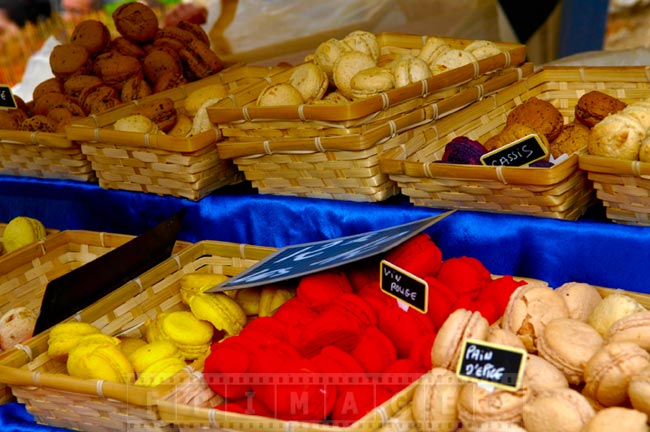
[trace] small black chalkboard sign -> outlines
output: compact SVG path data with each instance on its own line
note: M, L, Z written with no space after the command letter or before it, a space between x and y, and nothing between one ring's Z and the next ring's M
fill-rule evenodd
M505 389L515 391L520 388L527 353L524 349L486 342L481 340L467 339L464 344L461 356L458 364L456 373L459 378L486 384Z
M12 93L10 87L5 85L0 85L0 107L14 109L18 107Z
M530 134L513 142L483 155L480 159L483 165L494 166L524 166L547 157L548 151L537 134Z
M428 309L428 285L426 281L396 266L383 259L380 264L380 289L385 293L405 303L424 314L426 314Z

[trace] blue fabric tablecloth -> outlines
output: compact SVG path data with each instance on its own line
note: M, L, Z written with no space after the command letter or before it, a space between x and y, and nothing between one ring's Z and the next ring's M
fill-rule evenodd
M260 195L246 183L224 188L196 202L185 199L124 191L105 190L94 184L81 182L0 176L0 221L5 223L15 216L26 215L40 219L47 228L62 230L89 230L139 235L184 207L186 212L179 238L191 242L207 239L277 247L351 235L401 224L439 214L446 210L415 207L402 195L381 203L363 203L266 195ZM426 230L442 250L444 258L464 255L479 258L493 274L509 274L546 280L554 288L568 281L587 282L596 285L646 293L650 293L647 270L650 259L650 228L615 224L605 219L603 207L595 206L578 221L566 221L526 216L458 211ZM22 405L14 403L0 406L0 431L55 430L34 423Z

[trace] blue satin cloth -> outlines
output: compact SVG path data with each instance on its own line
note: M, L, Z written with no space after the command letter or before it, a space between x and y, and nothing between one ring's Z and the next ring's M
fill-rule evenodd
M0 176L0 221L5 223L15 216L25 215L37 218L48 228L63 230L88 230L139 235L182 209L186 210L179 239L194 242L207 239L256 245L278 247L346 236L393 226L439 214L447 210L416 207L401 195L380 203L363 203L259 194L246 183L223 188L197 202L179 198L142 193L101 189L98 185L84 182ZM579 221L566 221L527 216L457 211L426 230L441 249L444 258L467 256L478 258L494 274L509 274L545 280L555 288L568 281L585 282L600 286L650 293L647 270L650 259L650 228L615 224L605 218L602 206L595 205ZM36 424L20 403L0 405L0 431L62 431Z

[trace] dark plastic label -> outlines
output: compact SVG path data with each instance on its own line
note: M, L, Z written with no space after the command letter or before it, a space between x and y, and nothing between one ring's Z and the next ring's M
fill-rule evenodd
M494 344L479 340L467 339L464 343L462 352L456 371L459 378L488 384L497 387L515 391L520 388L527 352L522 349L498 344Z
M380 266L380 287L383 292L405 303L424 314L427 314L428 304L428 285L426 281L382 259Z
M10 87L4 85L0 85L0 107L14 109L18 107L12 93Z
M530 134L511 143L483 155L480 159L483 165L494 166L524 166L539 160L543 159L548 155L548 151L537 134Z

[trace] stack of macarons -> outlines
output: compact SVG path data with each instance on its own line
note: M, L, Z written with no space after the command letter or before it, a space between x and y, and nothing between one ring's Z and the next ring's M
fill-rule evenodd
M348 426L426 373L432 366L431 352L438 330L455 308L472 308L487 317L486 321L494 322L502 315L511 293L522 283L508 276L493 278L479 260L468 257L443 259L441 251L427 233L422 233L405 242L386 254L339 268L304 276L297 282L296 295L285 303L271 316L252 319L239 335L214 343L205 361L204 373L208 385L226 400L216 408L243 413L275 417L279 419L329 423L339 426ZM426 281L429 287L429 302L426 314L404 304L381 290L379 276L379 259L383 259Z

